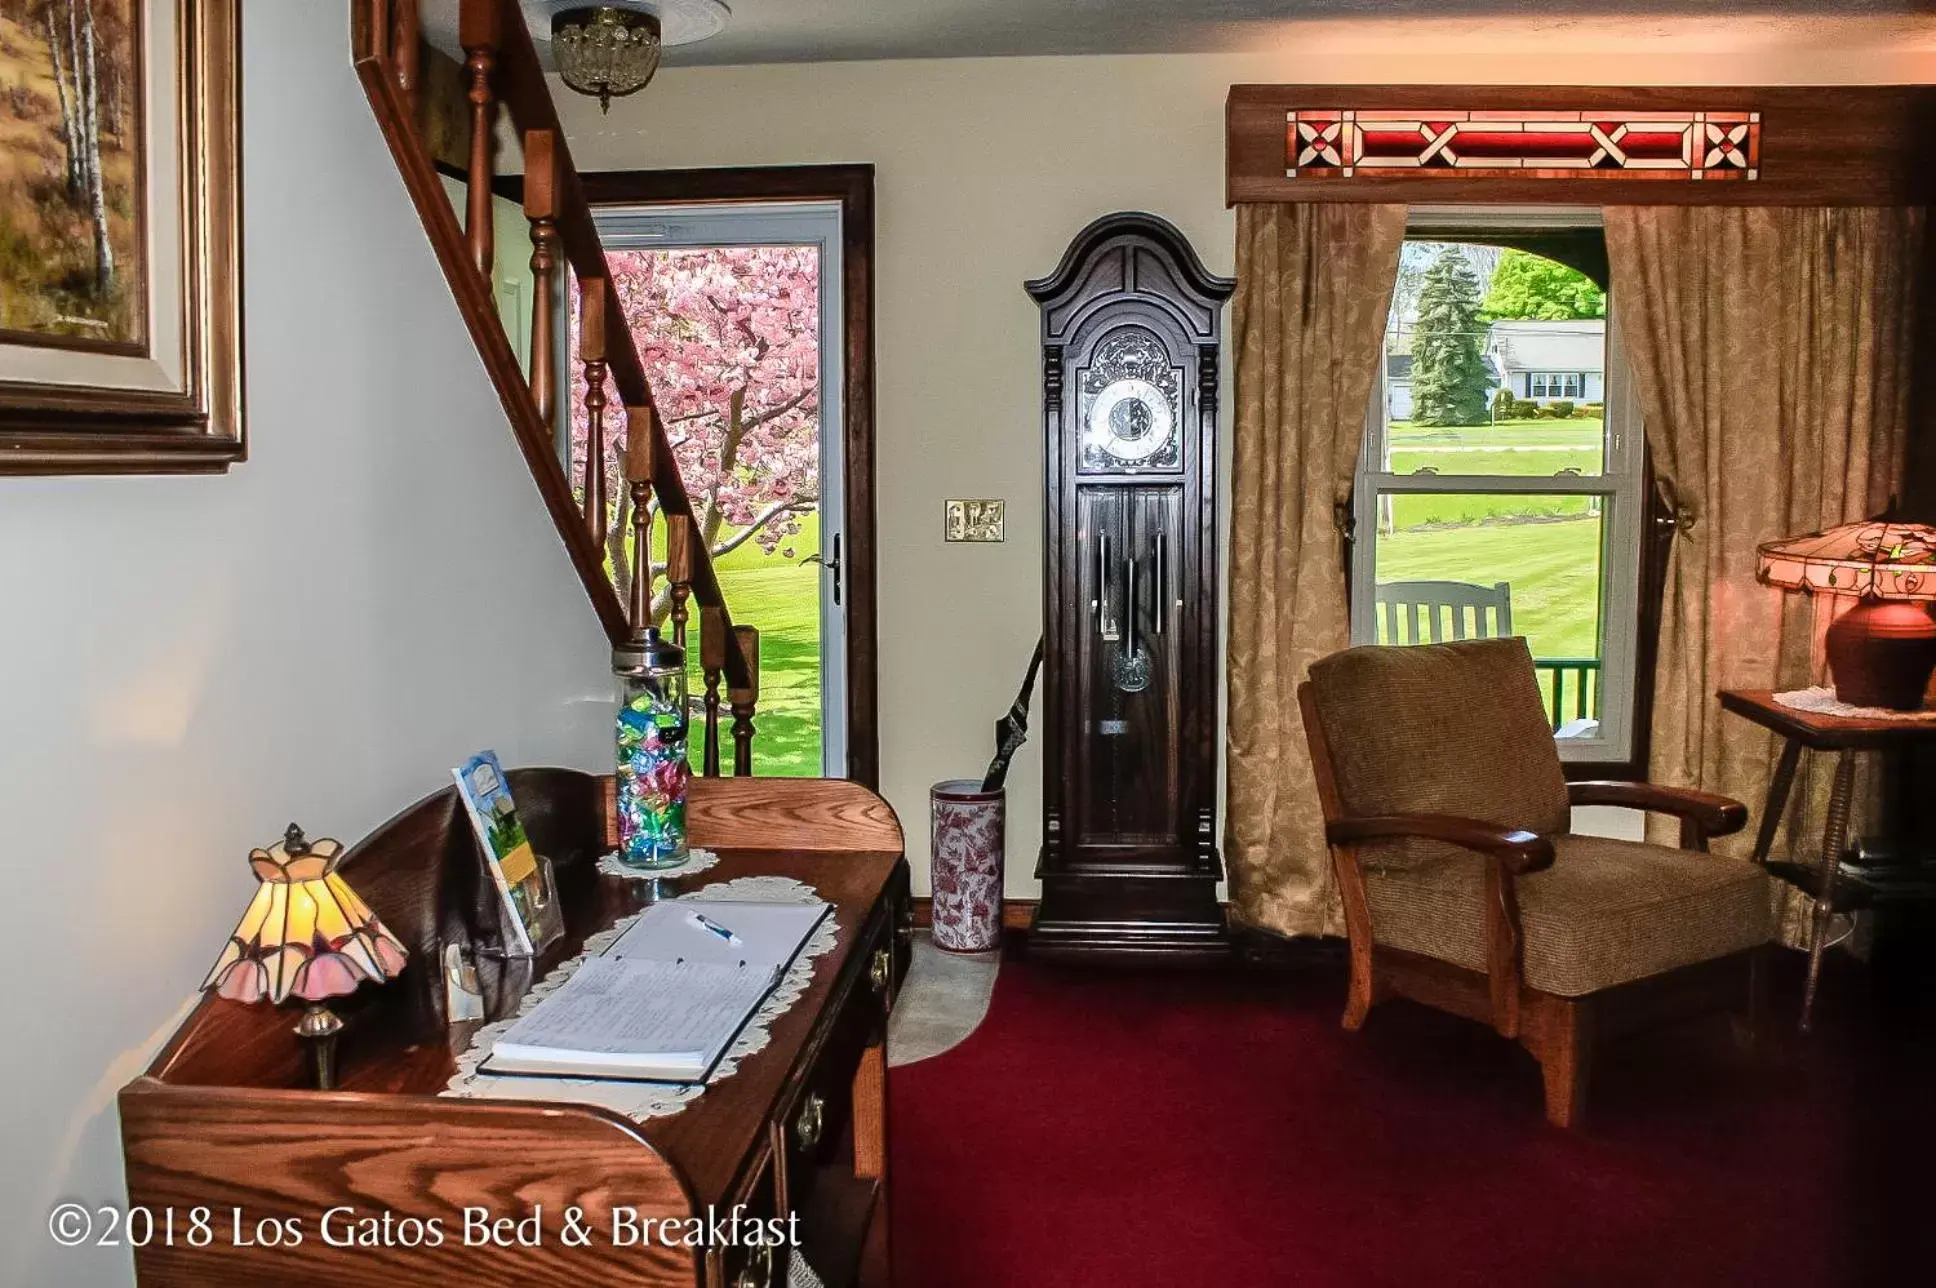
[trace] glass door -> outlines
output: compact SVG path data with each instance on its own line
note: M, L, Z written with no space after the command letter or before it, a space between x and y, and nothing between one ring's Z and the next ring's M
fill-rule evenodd
M761 630L761 675L754 771L762 775L841 777L847 773L844 531L841 208L837 202L604 208L596 216L609 264L733 619Z

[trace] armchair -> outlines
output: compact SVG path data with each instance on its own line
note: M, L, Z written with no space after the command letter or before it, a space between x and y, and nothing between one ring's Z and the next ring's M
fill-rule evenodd
M1751 863L1704 855L1709 840L1741 830L1747 819L1742 804L1711 794L1644 783L1565 781L1524 640L1504 639L1409 647L1360 646L1317 662L1298 693L1350 941L1351 978L1343 1025L1355 1031L1382 998L1397 994L1484 1023L1526 1047L1542 1067L1548 1120L1569 1127L1582 1110L1593 1046L1648 1023L1711 1010L1738 1009L1751 1033L1759 1010L1763 950L1772 932L1768 879ZM1575 834L1570 810L1589 803L1663 812L1681 820L1679 849Z

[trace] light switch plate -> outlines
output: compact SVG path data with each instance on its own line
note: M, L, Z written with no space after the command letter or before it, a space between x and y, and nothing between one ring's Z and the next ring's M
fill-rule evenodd
M954 499L946 501L945 541L950 542L1004 542L1005 501L1000 499Z

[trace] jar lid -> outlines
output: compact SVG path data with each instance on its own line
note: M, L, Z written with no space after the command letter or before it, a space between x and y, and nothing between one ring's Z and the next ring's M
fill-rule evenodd
M612 655L612 666L615 673L621 675L683 673L686 666L686 653L684 649L663 639L656 628L649 628L643 632L635 632L630 639L614 647Z

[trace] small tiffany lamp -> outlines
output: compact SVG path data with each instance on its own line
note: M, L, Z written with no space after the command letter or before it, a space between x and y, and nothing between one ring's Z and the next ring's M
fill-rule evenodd
M335 1085L335 1045L344 1023L322 1002L354 991L362 982L384 982L402 970L407 952L334 869L344 847L332 839L309 842L293 822L277 845L251 851L250 862L261 884L202 988L235 1002L284 1004L292 996L309 1004L295 1032L311 1049L318 1088L328 1090Z
M1855 706L1913 710L1922 707L1932 670L1936 668L1936 621L1925 606L1936 597L1936 527L1891 521L1885 517L1836 527L1823 532L1765 543L1759 547L1758 580L1785 589L1854 597L1860 601L1830 625L1826 638L1828 661L1838 700Z

